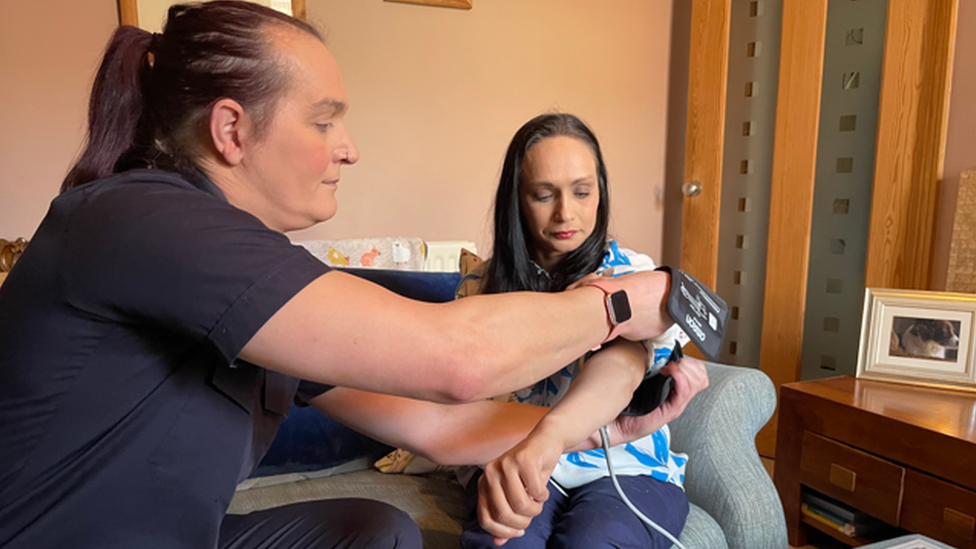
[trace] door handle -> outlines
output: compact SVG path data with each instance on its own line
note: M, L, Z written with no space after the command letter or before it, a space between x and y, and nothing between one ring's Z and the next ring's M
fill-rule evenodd
M682 184L682 193L687 197L693 197L699 195L702 191L702 185L697 181L690 181Z

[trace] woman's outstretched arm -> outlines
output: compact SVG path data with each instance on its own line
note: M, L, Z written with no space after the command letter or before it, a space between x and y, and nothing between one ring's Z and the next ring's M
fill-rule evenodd
M610 329L602 290L590 286L554 294L523 292L473 297L442 304L424 303L403 298L379 286L344 272L331 272L318 278L283 306L252 338L240 355L244 360L301 378L344 387L448 403L472 401L519 389L551 374L604 340ZM670 276L662 272L643 272L620 277L613 282L627 291L634 314L619 335L636 340L657 336L671 324L665 306Z
M467 465L488 463L510 450L528 436L552 409L525 404L486 400L460 404L445 404L337 387L311 400L311 404L319 410L359 432L390 445L408 450L444 465ZM639 417L618 416L609 422L612 445L636 440L656 431L665 423L679 414L695 390L690 390L696 382L688 377L687 369L699 362L683 363L683 367L673 369L677 389L668 406L660 408L661 412ZM595 430L582 437L579 443L565 448L564 452L592 450L601 446L600 436Z

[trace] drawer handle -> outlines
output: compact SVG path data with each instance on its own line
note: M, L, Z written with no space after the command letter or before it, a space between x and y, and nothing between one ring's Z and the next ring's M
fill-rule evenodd
M950 508L945 508L943 515L943 530L961 538L970 541L974 539L974 527L976 527L976 519L973 517Z
M836 464L831 464L829 475L829 479L830 483L840 488L850 492L853 492L855 488L856 478L856 473L853 471Z

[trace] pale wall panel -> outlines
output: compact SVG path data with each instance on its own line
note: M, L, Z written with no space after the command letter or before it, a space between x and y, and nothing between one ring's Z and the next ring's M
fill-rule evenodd
M369 0L307 0L308 19L327 33L329 46L341 65L351 102L348 121L363 156L358 165L344 169L339 191L339 214L330 222L297 234L295 238L338 238L398 234L434 240L472 240L481 251L489 251L490 206L507 143L520 125L537 114L556 108L578 114L596 130L607 160L613 199L613 229L626 245L660 256L662 208L654 193L663 188L671 2L667 0L621 0L613 2L582 0L476 0L470 11Z
M115 0L64 0L20 1L0 0L0 239L32 235L57 192L70 164L79 151L86 129L88 92L103 50L118 21Z
M340 238L397 234L435 240L471 240L487 251L490 205L505 147L519 124L550 108L574 112L590 123L600 137L609 167L614 202L612 228L626 245L660 256L662 207L657 198L663 184L671 0L621 0L609 3L584 0L476 0L473 10L459 10L368 0L308 0L309 19L328 34L329 45L341 64L351 100L349 123L363 155L359 164L345 169L339 192L340 210L335 220L295 235L299 238ZM88 90L100 55L118 20L114 0L47 0L43 2L0 2L0 236L30 236L36 229L83 139Z

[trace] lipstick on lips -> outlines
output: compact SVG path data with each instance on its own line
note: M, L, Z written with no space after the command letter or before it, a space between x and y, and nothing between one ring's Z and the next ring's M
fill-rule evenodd
M563 240L571 238L578 232L573 230L571 231L561 231L552 233L557 239L561 239Z

